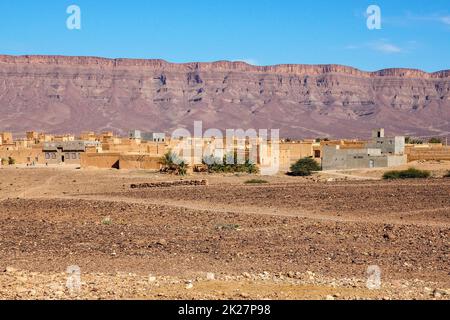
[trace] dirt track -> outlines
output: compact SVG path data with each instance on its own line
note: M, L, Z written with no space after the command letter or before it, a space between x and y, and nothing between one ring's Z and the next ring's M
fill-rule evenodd
M270 184L258 186L244 185L245 177L209 177L209 186L189 186L132 190L130 184L170 181L173 177L136 172L90 171L46 169L2 169L0 173L0 261L0 298L239 298L320 299L331 295L335 298L449 298L450 278L449 256L450 214L450 180L437 179L408 182L359 181L313 182L307 179L283 177L268 178ZM80 295L71 296L65 287L66 267L77 264L81 269L83 285ZM378 265L382 269L383 289L370 291L365 288L366 270L369 265ZM214 273L216 281L206 281L206 273Z

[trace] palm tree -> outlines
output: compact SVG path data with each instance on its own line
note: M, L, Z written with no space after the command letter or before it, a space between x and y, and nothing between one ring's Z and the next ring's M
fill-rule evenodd
M187 174L187 170L188 166L184 161L181 161L178 165L178 175L185 176Z
M174 157L173 153L171 151L167 151L169 152L165 153L161 160L161 164L162 162L163 166L171 168L174 164L174 160L173 162Z
M188 166L186 162L181 160L178 161L177 155L170 151L169 151L161 158L161 162L163 166L162 172L176 173L177 174L183 176L187 174L187 170Z

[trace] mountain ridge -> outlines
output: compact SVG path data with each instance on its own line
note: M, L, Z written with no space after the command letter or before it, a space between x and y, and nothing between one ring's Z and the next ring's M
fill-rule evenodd
M396 68L367 72L351 67L333 64L323 65L295 65L255 66L242 62L221 61L213 62L172 63L159 59L113 59L94 57L28 55L22 56L0 55L0 131L19 133L29 130L35 130L53 133L78 133L85 130L112 130L122 135L131 129L171 133L179 127L192 129L194 121L203 121L204 128L231 129L280 129L281 137L300 138L327 137L367 137L373 127L385 127L388 134L401 134L415 136L450 136L450 69L429 73L417 69Z
M365 75L373 77L380 76L406 77L450 78L450 69L448 69L432 72L427 72L419 69L409 68L389 68L372 71L365 71L349 66L337 64L281 64L261 66L252 65L243 61L237 61L221 60L210 62L195 62L177 63L169 62L163 59L141 59L119 58L106 58L94 56L73 56L51 55L0 55L0 63L24 63L33 64L33 63L62 65L69 64L85 66L135 67L147 66L148 67L168 67L172 66L190 69L195 68L199 69L204 68L219 69L238 70L240 66L242 71L266 72L271 73L289 73L302 75L309 73L313 70L324 73L343 73L357 75Z

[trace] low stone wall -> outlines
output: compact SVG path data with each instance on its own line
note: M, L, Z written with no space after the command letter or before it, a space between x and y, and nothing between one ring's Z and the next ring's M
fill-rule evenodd
M445 160L449 160L450 162L450 147L442 147L440 148L420 148L407 150L408 162L414 161L427 160L432 161Z
M135 189L158 188L178 187L179 186L204 186L208 185L208 181L206 180L178 180L180 181L160 182L149 183L135 184L131 184L130 188Z

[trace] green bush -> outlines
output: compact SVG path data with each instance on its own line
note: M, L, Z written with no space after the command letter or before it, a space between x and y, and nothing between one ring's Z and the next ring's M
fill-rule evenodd
M1 165L5 166L8 165L9 161L7 160L9 159L3 158L1 160Z
M260 179L253 179L245 181L245 184L267 184L268 182L268 181Z
M414 169L416 168L409 168L409 169L401 171L390 171L386 172L383 176L383 179L387 180L402 179L413 179L424 178L428 178L432 175L429 171Z
M295 176L307 176L311 175L314 171L320 171L321 169L320 165L312 158L308 157L309 158L305 158L301 159L291 166L290 170L291 170L288 174L288 175Z
M178 164L178 175L183 176L187 175L187 173L188 165L183 161Z
M102 224L105 225L111 225L112 223L112 221L110 217L106 217L102 220Z
M211 156L203 158L203 164L208 167L208 172L213 173L240 173L255 174L259 173L259 169L253 162L248 159L246 159L244 163L238 163L238 159L237 152L235 152L233 159L231 154L223 157L223 159L216 159Z
M442 143L442 139L434 137L435 138L431 138L429 141L429 143L433 143L437 144Z
M10 165L14 165L16 162L17 161L13 158L9 157L8 160L8 164Z

